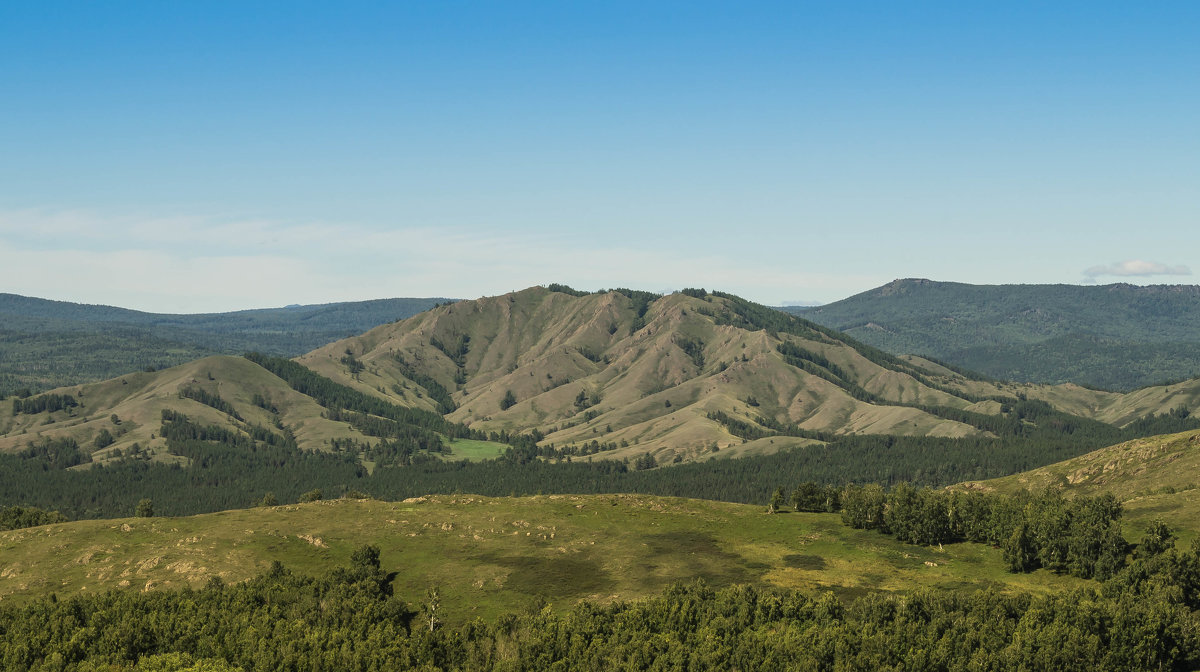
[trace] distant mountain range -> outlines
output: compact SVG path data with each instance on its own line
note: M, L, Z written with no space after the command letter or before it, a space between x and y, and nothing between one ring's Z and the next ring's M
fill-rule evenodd
M294 359L262 355L205 357L163 370L126 373L102 382L72 385L41 394L13 396L0 405L0 469L9 469L15 501L61 507L83 516L130 507L136 493L171 502L176 514L246 505L250 493L271 491L292 500L313 487L402 493L420 480L423 491L452 491L468 480L473 491L502 495L522 486L530 491L596 487L596 479L676 464L711 496L745 498L765 487L746 474L711 479L693 469L739 456L766 470L774 458L811 477L833 482L898 479L938 484L1008 474L1139 436L1199 427L1200 379L1123 394L1066 385L1052 386L991 381L914 356L894 356L815 323L724 293L690 289L667 295L621 289L591 293L553 285L439 306L318 348ZM504 461L471 470L444 461L502 456ZM145 464L189 466L144 478ZM643 484L667 494L668 476Z
M1105 389L1126 390L1200 375L1200 285L1135 286L1127 284L1096 286L1056 285L975 285L904 278L831 304L811 308L787 307L783 310L835 329L890 353L922 355L970 369L997 379L1052 384L1071 382Z
M147 368L164 368L214 354L239 354L250 350L291 357L384 323L408 317L449 300L444 298L399 298L205 314L156 314L108 306L80 304L0 293L0 393L26 388L36 391L65 385L96 381Z

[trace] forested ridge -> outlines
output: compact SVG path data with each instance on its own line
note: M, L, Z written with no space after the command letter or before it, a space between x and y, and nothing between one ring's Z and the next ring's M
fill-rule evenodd
M215 354L240 354L247 351L261 351L274 355L295 356L341 338L361 333L375 326L411 316L449 300L442 298L402 298L204 314L157 314L106 306L79 304L0 293L0 394L26 389L33 391L105 379L136 371L165 368Z
M924 355L956 364L998 379L1051 384L1069 382L1108 389L1127 390L1200 375L1197 332L1200 323L1200 287L1189 285L1136 286L1125 284L1098 286L1048 285L974 285L906 278L827 305L809 308L789 307L784 310L842 332L891 353Z

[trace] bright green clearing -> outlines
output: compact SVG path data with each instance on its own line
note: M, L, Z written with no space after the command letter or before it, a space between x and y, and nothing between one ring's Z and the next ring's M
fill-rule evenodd
M495 442L469 439L454 439L447 442L452 452L448 459L459 460L479 461L496 458L502 455L509 445Z

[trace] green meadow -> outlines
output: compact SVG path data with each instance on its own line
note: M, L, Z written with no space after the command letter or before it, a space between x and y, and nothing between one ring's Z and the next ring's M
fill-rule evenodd
M182 517L80 521L0 533L0 601L19 603L54 592L59 597L111 589L139 591L202 585L215 575L231 583L253 577L277 560L293 571L315 575L346 564L352 550L368 543L380 547L383 569L393 573L396 596L418 604L430 586L439 586L448 622L487 618L544 601L561 610L583 599L602 602L637 599L659 593L673 582L701 578L715 586L743 583L818 591L831 590L846 598L877 591L910 591L917 588L984 588L1042 593L1091 583L1043 571L1013 575L1004 570L1000 550L973 543L919 548L873 532L849 529L835 514L765 513L763 507L697 500L630 495L502 497L458 496L423 497L400 502L337 500Z

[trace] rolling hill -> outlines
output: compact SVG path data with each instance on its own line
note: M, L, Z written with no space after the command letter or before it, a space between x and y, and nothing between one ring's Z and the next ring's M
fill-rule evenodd
M388 499L465 488L480 494L634 491L754 502L777 483L803 473L827 482L906 480L933 485L1013 473L1139 436L1196 427L1200 384L1194 381L1121 395L1065 386L1000 383L968 376L919 357L894 357L826 328L729 295L693 289L666 296L626 290L586 293L555 286L445 305L325 346L292 361L260 355L208 357L160 371L136 373L4 402L0 407L0 462L15 485L0 504L33 504L85 518L130 512L140 497L153 496L165 513L195 513L253 504L270 492L287 502L316 487L335 494L359 489ZM503 456L503 462L464 467L455 461ZM674 476L657 476L657 466L683 465Z
M580 295L540 287L447 306L328 345L297 359L301 363L334 380L400 404L437 408L430 389L412 385L416 377L446 392L453 408L447 417L485 430L540 431L555 445L577 445L595 440L619 444L615 457L650 451L660 458L694 459L715 447L723 450L743 443L717 415L761 427L795 426L794 436L812 438L821 433L965 437L986 435L989 431L964 420L971 414L1000 415L1005 400L1039 399L1075 415L1121 426L1149 414L1200 407L1200 384L1195 381L1122 395L1066 386L1018 385L975 378L923 359L895 357L804 320L784 320L763 307L729 295L699 291L662 296L617 291Z
M1127 390L1200 375L1200 285L1133 286L1125 283L1100 286L1050 285L974 285L918 279L902 279L834 303L812 308L784 308L789 312L837 330L888 352L929 356L1003 380L1056 384L1069 382L1106 389Z
M249 350L288 356L298 355L336 339L363 332L376 325L408 317L447 300L438 298L399 298L208 314L157 314L106 306L81 304L0 293L0 393L26 388L38 390L96 381L151 368L165 368L214 354L240 354Z
M1072 495L1111 494L1122 502L1127 512L1127 537L1136 539L1152 520L1161 519L1177 530L1186 542L1196 538L1200 528L1200 431L1192 431L1138 439L1103 448L1071 459L1001 478L963 483L959 487L1011 495L1024 490L1034 492L1050 488Z
M136 518L74 522L0 533L0 602L20 602L53 592L63 596L115 589L142 590L202 586L215 575L229 584L256 576L275 560L306 574L320 574L344 563L352 550L367 543L379 545L386 569L397 568L396 594L417 603L429 585L441 586L446 618L458 624L478 617L491 618L541 597L564 609L580 599L608 602L649 596L676 582L701 578L716 586L750 582L762 587L832 589L846 597L874 592L910 591L919 586L947 588L988 587L1035 593L1065 590L1089 582L1045 572L1012 575L1004 571L999 550L976 544L959 544L941 550L908 545L870 531L847 528L836 515L799 513L765 516L762 507L684 499L626 495L495 498L461 495L416 498L400 502L341 500L224 512L179 518Z

